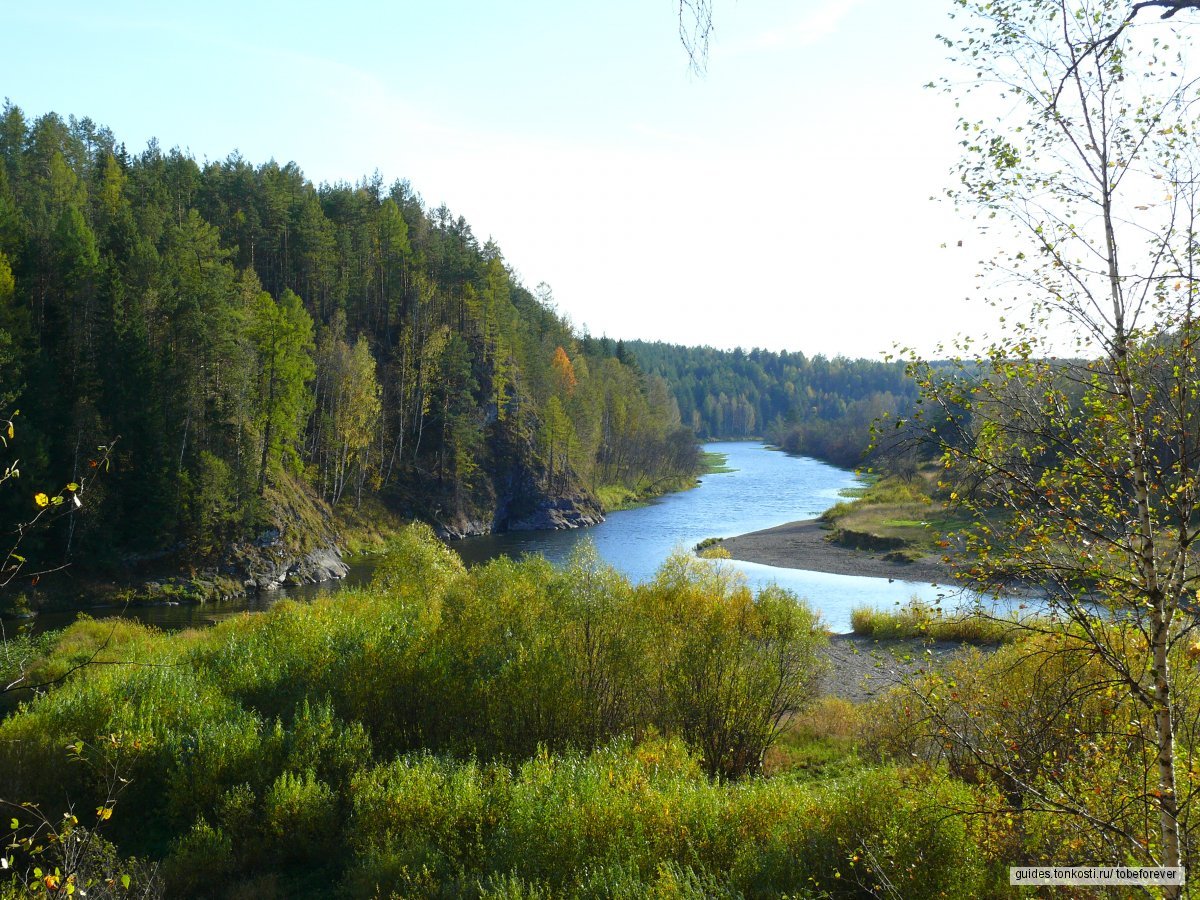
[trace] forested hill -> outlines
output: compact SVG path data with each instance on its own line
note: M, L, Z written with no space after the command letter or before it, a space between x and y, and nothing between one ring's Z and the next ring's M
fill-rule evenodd
M758 349L729 351L636 341L612 343L598 340L594 349L632 358L646 374L661 376L670 384L684 422L703 438L765 437L789 450L849 466L857 465L870 441L870 424L883 413L907 412L918 398L915 383L905 375L903 364L786 352L778 353Z
M467 223L444 207L428 209L406 181L385 186L378 175L355 184L313 185L295 164L253 164L237 155L202 165L188 154L156 145L132 154L107 128L50 114L31 121L8 103L0 120L0 410L20 410L11 456L20 456L22 479L2 492L8 522L27 516L33 487L76 481L91 451L119 436L112 471L91 488L100 510L73 523L69 540L91 560L119 561L132 553L184 547L201 554L272 524L280 512L381 499L400 513L421 515L454 532L544 523L548 517L592 516L596 492L610 485L636 486L693 473L698 453L665 385L595 347L585 351L542 287L534 294L516 279L493 242L480 243Z

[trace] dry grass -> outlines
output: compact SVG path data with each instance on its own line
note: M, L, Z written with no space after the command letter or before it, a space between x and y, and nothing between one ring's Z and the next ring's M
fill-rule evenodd
M851 614L852 630L856 634L881 640L904 639L920 639L984 645L996 645L1016 642L1026 631L1017 620L987 615L974 610L960 613L948 612L914 597L909 603L894 610L883 610L864 606L855 608Z

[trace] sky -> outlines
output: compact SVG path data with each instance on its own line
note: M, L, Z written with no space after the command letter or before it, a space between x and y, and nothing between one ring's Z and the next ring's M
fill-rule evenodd
M152 138L205 160L222 160L236 150L251 163L295 161L313 182L356 181L378 170L386 182L407 179L431 209L443 203L470 223L480 242L493 238L526 287L549 284L559 311L594 335L874 358L900 344L931 351L937 341L988 329L992 314L974 292L979 254L970 225L948 203L931 200L950 185L957 153L956 112L946 96L922 87L948 70L937 34L948 27L949 0L904 4L888 0L717 0L707 68L699 76L688 67L672 0L610 0L588 4L546 0L341 1L330 3L211 0L204 4L60 0L53 4L18 4L5 12L7 38L0 62L0 93L32 118L47 112L92 117L136 153Z

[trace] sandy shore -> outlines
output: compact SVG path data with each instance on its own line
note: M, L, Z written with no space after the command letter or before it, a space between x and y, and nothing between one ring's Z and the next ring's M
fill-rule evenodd
M795 522L727 539L721 544L735 559L778 567L798 569L835 574L887 578L906 581L949 584L953 582L948 569L937 556L930 556L908 563L885 560L882 553L854 550L832 544L825 539L827 532L819 521L814 519Z

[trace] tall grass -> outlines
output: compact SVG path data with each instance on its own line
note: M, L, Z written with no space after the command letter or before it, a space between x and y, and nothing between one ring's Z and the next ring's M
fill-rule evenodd
M881 640L904 639L918 639L965 643L979 645L997 645L1015 642L1027 631L1018 620L991 616L975 610L951 613L914 596L907 604L892 610L886 610L865 606L855 607L851 613L852 633Z
M887 880L907 898L980 895L989 881L975 823L937 814L934 807L965 801L970 789L936 780L913 779L893 769L876 770L818 785L778 778L725 784L703 778L698 759L679 741L655 740L637 744L622 741L588 754L538 755L514 770L411 756L365 771L358 782L348 841L358 855L346 879L351 895L432 896L440 885L481 886L483 896L621 897L862 896L881 890Z

